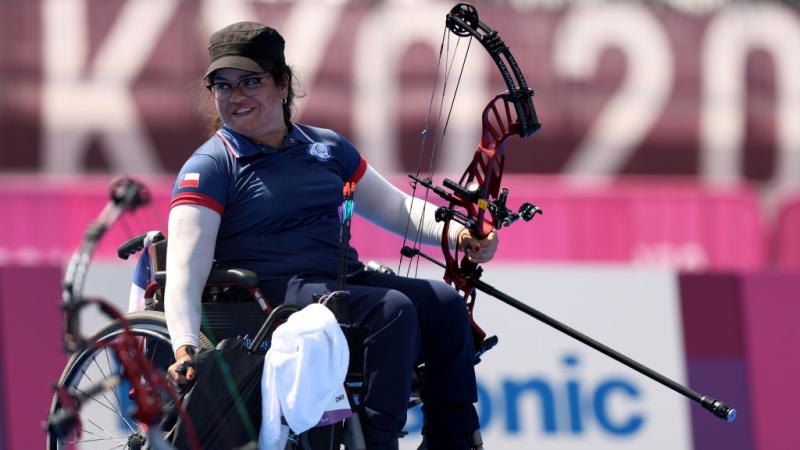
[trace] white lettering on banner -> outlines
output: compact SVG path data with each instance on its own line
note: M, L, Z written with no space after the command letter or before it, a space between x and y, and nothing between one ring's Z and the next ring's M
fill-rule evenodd
M745 69L748 56L752 50L760 48L767 51L774 60L775 67L776 137L777 154L774 164L775 170L771 183L777 187L783 187L800 182L800 89L800 23L792 10L776 3L736 5L721 11L710 21L702 47L702 95L700 124L701 172L711 182L722 183L736 181L743 175L743 154L745 135Z
M226 26L239 21L258 21L258 17L253 7L253 2L249 0L203 0L200 5L200 13L208 35Z
M642 145L653 129L661 140L665 127L673 127L682 134L658 144L686 142L686 135L697 130L699 171L710 182L727 182L745 179L744 159L746 112L748 57L755 50L764 50L774 61L776 93L762 101L774 109L775 146L774 173L766 186L770 192L800 183L800 88L800 22L797 9L776 3L730 5L712 12L700 44L691 48L677 35L674 50L666 33L681 33L684 24L698 36L706 18L680 17L639 3L617 2L587 5L569 2L551 38L542 40L541 32L516 34L521 38L553 43L552 64L540 64L539 80L528 80L534 87L566 93L565 115L544 117L546 136L558 144L569 140L569 126L591 100L569 91L569 82L591 83L606 50L619 48L625 61L625 77L589 127L562 171L575 176L595 175L608 176L622 172L634 152L647 149ZM89 0L43 0L42 160L43 170L52 173L79 173L86 170L85 161L93 136L98 138L110 171L156 173L164 171L130 89L182 3L177 0L126 0L100 43L95 56L89 57ZM303 79L302 90L309 94L309 101L297 102L299 118L307 105L319 112L333 108L311 99L318 88L315 81L324 71L326 51L343 23L355 23L352 67L346 70L353 82L351 111L354 140L372 165L387 173L401 172L400 157L404 152L418 153L418 148L402 148L400 107L427 107L433 79L426 88L424 103L420 84L401 86L398 80L403 56L414 44L426 45L435 56L443 33L442 18L449 6L441 2L380 2L367 8L350 7L344 0L319 3L305 0L287 3L285 20L275 24L287 38L287 57ZM457 172L467 161L480 135L480 113L491 95L489 88L498 76L481 49L480 54L469 57L437 168L441 172ZM272 0L204 0L200 9L208 33L237 20L259 20L259 14L271 23ZM676 116L694 110L700 111L697 127ZM448 94L452 93L460 62L439 70L451 72ZM678 170L692 170L694 161L682 150ZM436 112L437 103L433 107L431 133L446 120ZM699 99L693 99L695 75L701 79ZM420 128L424 126L425 111L414 111ZM510 12L499 7L495 12L500 19ZM701 73L692 72L695 59L700 61ZM685 58L676 59L674 51L689 52ZM445 85L438 79L436 89L440 93ZM544 102L542 114L553 104ZM349 122L338 118L339 127ZM761 146L765 138L755 136ZM551 67L557 77L548 76Z
M669 6L678 10L697 14L706 13L722 7L737 0L658 0L658 6ZM603 3L603 0L506 0L509 4L518 9L554 9L589 3Z
M571 8L558 28L554 40L554 70L566 78L588 79L595 73L602 54L610 47L618 47L627 59L625 77L619 89L609 101L579 145L564 171L572 175L612 175L620 172L627 160L645 138L667 103L672 86L674 67L669 41L663 27L648 9L639 3L619 3Z
M410 45L417 43L427 44L434 49L440 49L443 30L443 18L449 6L445 4L404 5L382 4L374 9L356 33L354 55L354 102L352 108L356 144L373 167L385 173L401 172L399 160L400 152L418 152L419 148L399 149L398 131L400 120L396 110L401 98L400 86L397 80L401 58ZM454 172L462 168L471 155L480 135L480 112L490 99L486 85L487 55L479 54L468 58L461 81L460 92L450 120L448 140L441 146L439 171ZM461 62L456 60L454 66L446 67L443 59L440 74L453 67L446 87L448 96L455 87ZM438 117L435 109L431 116L430 130L443 126L444 116ZM437 99L445 87L440 79L437 83ZM426 138L429 147L436 138L435 133ZM474 48L475 52L484 53L483 49ZM467 43L460 43L462 52ZM420 130L425 126L420 122Z
M306 98L302 101L295 103L296 116L301 118L305 105L314 102L313 97L312 82L319 71L325 56L325 52L337 30L343 6L341 1L335 2L320 2L316 0L300 0L294 4L286 21L283 25L282 32L286 38L286 54L291 60L290 64L297 69L296 74Z
M127 0L93 61L88 61L88 47L87 0L45 0L43 4L44 50L43 121L43 151L44 171L52 173L79 173L84 171L83 163L91 135L98 134L111 167L109 171L136 174L149 174L161 172L161 166L155 155L155 149L149 139L130 90L132 83L141 71L179 2L175 0Z
M708 268L709 264L709 257L701 242L692 241L681 243L676 242L662 241L664 242L644 243L639 243L633 248L630 259L632 263L645 266L655 266L669 268L676 268L688 270L700 270Z

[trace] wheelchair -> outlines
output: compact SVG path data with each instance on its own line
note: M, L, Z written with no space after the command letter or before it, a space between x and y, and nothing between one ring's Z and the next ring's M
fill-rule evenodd
M203 315L200 337L201 350L210 350L227 339L242 339L251 350L266 350L273 330L301 307L286 304L272 308L259 288L256 273L241 269L212 269L202 297ZM141 250L149 252L153 277L145 293L146 304L145 311L130 313L126 316L133 334L140 339L146 355L154 366L165 371L175 361L163 309L163 291L166 281L166 250L167 240L161 237L145 248L143 234L131 239L119 247L118 255L125 259ZM148 442L146 429L126 419L126 393L123 385L87 402L81 409L84 438L79 442L67 442L48 432L46 445L49 450L74 449L102 449L119 448L142 449L155 448ZM363 385L363 376L353 367L359 367L360 353L351 351L351 364L345 382L345 388L354 411L352 416L341 423L314 428L300 435L290 434L286 450L366 450L358 412L358 401ZM117 367L113 357L103 349L88 349L72 355L57 384L80 392L114 375ZM91 339L103 342L115 339L123 330L119 322L112 322L95 331ZM51 418L63 407L59 398L55 395L50 408ZM419 404L420 400L415 388L409 401L409 408ZM477 448L482 448L480 435L478 431L473 438ZM162 396L162 409L169 410L170 406L166 396ZM415 373L415 387L420 382Z

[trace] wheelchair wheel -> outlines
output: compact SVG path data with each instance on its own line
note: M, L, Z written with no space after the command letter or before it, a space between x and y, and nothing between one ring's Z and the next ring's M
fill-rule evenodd
M131 420L122 412L127 408L128 394L120 391L126 389L123 385L105 392L84 403L80 411L80 418L83 428L81 438L77 439L73 431L63 440L48 431L47 438L47 446L48 450L73 449L113 449L120 448L129 449L146 448L146 433L137 422ZM113 354L107 349L91 349L72 355L58 382L58 386L67 386L80 392L117 372ZM146 354L154 366L165 371L175 361L163 312L145 311L127 315L132 330L135 335L142 338ZM91 338L101 341L112 340L123 331L120 322L112 322L95 332ZM51 417L60 411L62 406L55 395L50 408ZM201 334L200 343L202 348L212 348L210 341Z

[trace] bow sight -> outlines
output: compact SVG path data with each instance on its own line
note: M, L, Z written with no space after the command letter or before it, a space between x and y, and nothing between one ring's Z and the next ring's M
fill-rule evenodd
M462 199L489 211L492 218L492 228L497 229L508 226L520 219L526 222L531 221L536 214L544 214L538 206L528 202L523 203L516 213L505 205L509 191L507 188L501 188L501 192L496 200L490 201L485 198L481 197L480 186L474 181L463 186L447 178L443 179L443 185L453 192L448 192L442 188L434 185L430 178L423 179L414 175L409 175L414 181L429 189L447 201L452 203ZM436 222L446 222L453 219L473 231L478 231L478 221L457 210L446 207L438 207L435 213Z

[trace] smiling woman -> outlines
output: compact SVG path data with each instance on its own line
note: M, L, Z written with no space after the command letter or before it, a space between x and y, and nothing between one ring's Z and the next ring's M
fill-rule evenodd
M288 77L276 80L267 75L258 76L244 70L233 68L221 68L212 74L212 81L209 87L216 100L216 106L222 121L234 130L256 142L278 148L287 132L287 124L285 123L282 106L288 96Z
M283 54L284 40L276 30L253 22L239 22L212 34L209 44L209 53L212 61L204 76L205 85L213 95L218 119L214 131L224 124L254 141L277 148L291 125L291 114L295 96L292 69L286 64ZM253 57L253 46L259 46L260 53ZM243 55L250 52L250 58Z
M211 35L209 47L211 64L203 77L214 101L221 127L183 164L170 204L165 312L176 360L169 370L170 377L179 384L195 377L194 369L177 370L196 353L202 313L200 298L212 264L221 269L245 269L255 272L271 304L292 303L305 307L315 296L342 290L346 281L346 314L351 324L366 331L357 341L349 343L365 356L356 370L364 374L365 393L359 414L363 417L365 439L370 450L396 449L405 420L414 366L425 362L425 382L419 393L424 402L425 438L430 448L470 449L479 425L473 404L477 399L471 331L465 303L456 290L442 282L410 278L368 271L344 235L354 200L356 213L392 232L420 236L424 244L440 244L445 226L434 219L435 206L411 198L393 186L366 163L355 147L338 132L294 122L291 115L294 96L292 72L284 58L284 40L276 30L258 23L238 22ZM480 241L462 226L451 226L447 236L452 245L460 245L475 263L492 258L497 242L494 232Z

